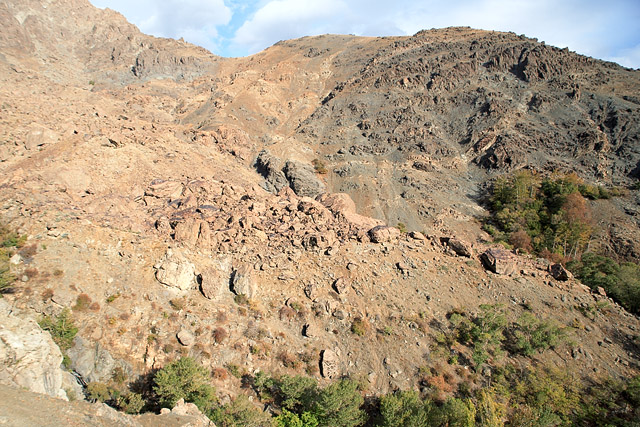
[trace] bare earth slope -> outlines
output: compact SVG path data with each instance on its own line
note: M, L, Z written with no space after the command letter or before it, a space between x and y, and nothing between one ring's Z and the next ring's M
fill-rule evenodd
M513 275L498 275L485 270L476 256L492 244L477 222L486 213L479 201L489 178L518 168L575 171L589 181L626 186L638 182L640 163L640 73L538 43L523 36L458 28L422 32L410 37L368 38L326 35L282 42L248 58L224 59L187 43L144 36L116 12L97 10L84 0L34 1L0 1L0 218L30 238L12 268L18 279L13 292L3 296L14 306L37 314L56 314L70 306L81 330L72 355L73 369L88 381L108 381L117 365L133 380L183 355L191 355L211 369L234 365L247 372L306 373L326 381L346 374L366 378L371 395L422 385L421 369L442 359L434 338L448 326L447 314L454 310L476 313L481 303L504 304L512 320L527 310L571 328L571 343L533 357L584 377L630 377L640 370L639 319L576 281L553 280L544 261L522 256L509 260ZM598 203L602 233L612 253L637 262L639 236L637 191L626 197ZM244 392L240 379L222 374L213 380L222 398ZM370 238L373 226L402 222L413 235L385 229L389 238ZM440 238L458 237L469 242L471 257L459 255ZM94 348L106 350L113 363L92 369ZM459 348L459 381L467 375L471 355ZM316 174L310 162L319 158L328 168L327 175ZM362 335L351 332L356 318L367 325ZM329 373L323 361L326 354L338 355ZM529 362L515 355L504 363L522 366ZM76 304L81 293L91 300L86 307Z

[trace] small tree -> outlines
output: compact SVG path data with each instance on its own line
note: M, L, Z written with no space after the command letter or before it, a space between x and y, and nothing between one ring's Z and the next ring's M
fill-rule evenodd
M154 378L155 386L152 388L159 398L159 402L162 407L172 408L178 400L182 398L187 402L192 402L202 411L206 413L211 410L216 401L214 389L208 382L209 372L190 357L183 357L178 360L173 362L166 366L157 373Z
M319 395L314 410L314 414L317 418L320 426L343 427L352 427L360 425L364 422L366 417L364 411L360 409L364 402L363 398L358 391L356 382L348 380L341 380L331 384L322 390Z
M426 427L430 425L430 421L429 417L434 407L430 401L425 402L420 399L420 397L416 391L411 390L383 396L380 402L380 418L377 425L384 427Z

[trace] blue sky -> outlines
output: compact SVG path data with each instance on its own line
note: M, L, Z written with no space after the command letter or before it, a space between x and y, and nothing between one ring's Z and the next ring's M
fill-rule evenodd
M510 31L536 38L549 44L598 58L614 61L631 68L640 68L640 0L424 0L420 1L398 0L107 0L90 0L96 7L116 9L145 33L163 37L181 38L202 46L221 56L244 56L255 53L281 40L328 33L351 34L370 36L411 35L422 29L439 28L451 26L467 26L489 30Z

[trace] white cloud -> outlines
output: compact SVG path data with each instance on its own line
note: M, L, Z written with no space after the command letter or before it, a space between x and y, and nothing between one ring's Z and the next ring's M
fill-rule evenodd
M218 35L217 27L229 23L232 13L230 8L225 5L224 0L90 0L94 5L100 7L108 7L123 13L127 19L139 27L142 32L162 37L179 38L183 37L187 41L212 49L217 49Z
M623 66L631 68L640 69L640 44L639 44L632 48L624 49L618 52L617 56L607 57L607 60L616 62Z
M340 27L341 15L351 13L343 0L275 0L266 4L257 11L252 18L245 22L236 32L233 42L238 45L247 46L250 52L256 52L280 40L311 35L315 35L327 32L335 32Z

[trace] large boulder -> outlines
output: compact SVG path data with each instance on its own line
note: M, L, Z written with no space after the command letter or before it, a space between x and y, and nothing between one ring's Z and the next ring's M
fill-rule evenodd
M231 290L237 295L243 295L250 299L256 296L258 291L257 286L252 276L252 268L248 265L244 265L234 271L231 280Z
M91 342L77 335L73 342L73 346L68 350L67 354L71 362L71 368L82 377L85 382L107 382L112 378L114 369L119 366L126 371L130 370L126 365L121 362L117 362L105 348L99 343L95 342Z
M0 383L67 400L66 393L62 390L63 376L61 365L63 358L59 348L52 339L49 333L42 330L34 319L19 317L11 312L11 306L5 301L0 298Z
M337 217L341 217L355 227L368 230L380 225L384 225L383 221L361 215L356 212L356 205L348 194L344 193L323 193L315 199L327 208Z
M513 274L516 270L516 260L513 254L505 249L497 248L491 248L481 254L480 258L485 268L497 274L508 275Z
M282 161L278 158L272 155L266 150L262 150L258 155L255 164L256 169L265 179L265 187L269 192L277 193L281 190L289 185L289 183L285 175L282 170Z
M329 349L324 349L321 354L321 375L325 378L333 379L334 378L339 378L341 374L340 365L340 358L338 354L334 351Z
M182 290L188 290L194 287L195 283L195 267L193 263L189 262L181 252L174 250L168 249L165 255L154 267L156 270L156 279L165 286Z
M283 171L288 181L290 186L298 196L315 197L324 191L325 187L324 183L318 178L312 165L296 161L291 160L286 162Z
M145 196L155 197L160 199L164 199L173 200L180 198L184 189L183 184L177 181L165 180L158 179L151 182L149 186L145 191Z
M399 229L395 227L386 226L382 225L378 225L368 231L369 236L370 240L374 243L380 243L389 242L399 237L401 233Z
M231 261L229 258L222 258L217 260L210 266L209 266L202 271L199 276L200 290L207 299L216 300L220 299L222 296L229 292Z
M549 272L553 278L559 281L566 281L574 277L573 276L572 273L565 268L565 267L558 263L549 266Z
M449 238L442 238L443 242L455 253L460 256L468 257L469 258L473 256L473 250L471 245L469 242L456 238L453 237Z

